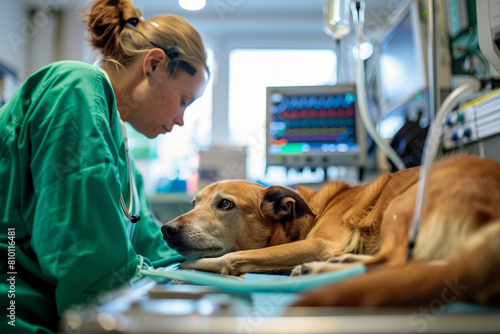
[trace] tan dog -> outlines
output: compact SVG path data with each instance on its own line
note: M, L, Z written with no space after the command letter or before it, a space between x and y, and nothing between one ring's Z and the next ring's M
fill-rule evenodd
M345 267L345 262L360 261L368 265L385 263L393 267L406 264L409 233L413 217L419 167L391 174L383 174L370 184L357 186L335 182L325 185L319 192L300 186L296 192L280 186L265 187L246 181L226 181L213 184L200 191L195 197L193 210L163 225L162 231L168 244L186 257L206 257L181 264L183 268L235 275L247 272L268 272L295 269L295 273L321 272ZM408 280L391 271L385 276L378 270L340 285L344 291L356 292L361 298L360 291L376 293L377 298L368 300L367 304L382 304L380 295L384 295L383 287L394 288L396 293L413 291L413 298L405 297L401 304L419 303L428 299L430 292L445 281L454 282L458 278L467 277L468 291L460 293L462 298L500 290L500 164L489 160L466 156L457 156L435 163L429 184L428 205L414 251L414 260L422 261L445 260L442 264L415 264L417 274L412 272ZM337 294L329 300L322 292L310 296L298 305L320 305L355 304L349 293ZM418 282L429 287L429 294L407 286ZM411 271L412 266L408 266L401 274L407 276L406 271ZM313 262L327 260L338 263Z

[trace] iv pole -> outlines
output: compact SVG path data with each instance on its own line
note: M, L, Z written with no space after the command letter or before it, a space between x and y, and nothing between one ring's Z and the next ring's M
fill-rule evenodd
M435 11L435 0L428 0L428 80L429 102L429 125L434 121L436 111L439 109L440 101L440 94L438 77L437 54L436 22Z

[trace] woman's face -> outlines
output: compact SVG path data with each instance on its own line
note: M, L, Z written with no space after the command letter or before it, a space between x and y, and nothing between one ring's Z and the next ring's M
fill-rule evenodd
M197 71L193 76L180 68L177 69L175 75L167 74L167 69L163 66L159 66L156 70L150 73L150 77L146 77L134 91L132 99L137 106L133 106L133 112L130 112L126 120L137 130L149 138L154 138L161 134L172 131L172 129L176 124L180 126L184 124L183 118L185 110L191 103L203 94L206 86L207 78L207 74L205 70L202 66L194 66Z

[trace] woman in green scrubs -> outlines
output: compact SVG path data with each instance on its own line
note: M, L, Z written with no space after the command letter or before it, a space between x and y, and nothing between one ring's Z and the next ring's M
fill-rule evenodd
M79 62L65 61L46 66L29 77L0 111L0 255L2 315L1 333L49 333L58 331L59 317L70 305L95 302L98 294L121 287L136 276L141 262L177 261L182 259L163 242L158 223L152 215L143 188L142 179L126 156L127 145L122 120L150 138L171 131L174 125L182 126L185 108L204 92L208 74L204 46L198 33L186 20L165 14L143 22L140 13L129 0L98 0L85 16L92 45L102 51L102 68ZM136 220L138 214L141 220L132 225L130 218Z

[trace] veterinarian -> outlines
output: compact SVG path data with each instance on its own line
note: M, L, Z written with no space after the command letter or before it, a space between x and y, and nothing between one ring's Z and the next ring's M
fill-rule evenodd
M186 20L166 14L145 21L130 0L98 0L88 12L85 19L92 45L101 51L102 58L100 67L73 61L58 62L47 66L28 77L9 102L0 109L0 159L1 283L2 317L1 333L47 333L59 331L58 324L60 314L73 304L98 302L95 296L129 283L136 278L140 264L180 260L180 256L168 248L152 215L143 188L143 181L127 154L126 131L122 122L127 122L150 139L173 129L174 125L182 126L185 108L203 94L208 78L205 49L199 34Z

